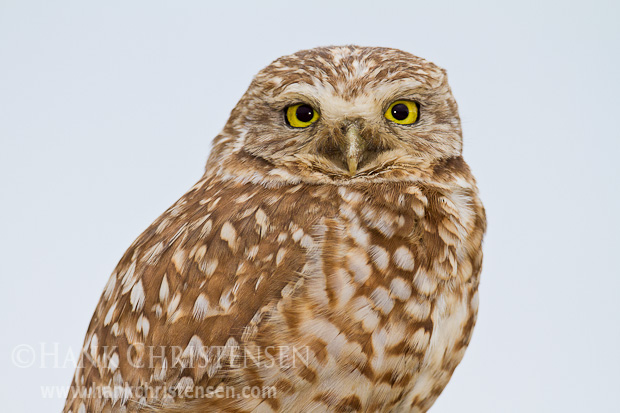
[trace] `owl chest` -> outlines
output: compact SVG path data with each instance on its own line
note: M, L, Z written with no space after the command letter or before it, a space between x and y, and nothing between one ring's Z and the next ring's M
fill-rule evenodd
M316 228L313 238L320 241L308 253L302 286L298 294L294 294L282 303L281 310L293 312L295 341L309 349L316 373L320 379L335 386L367 390L359 393L360 397L394 402L405 393L424 399L430 397L431 389L442 388L450 377L442 371L446 365L456 365L462 356L461 347L475 313L470 303L474 291L457 275L460 263L458 245L450 245L441 238L438 228L431 228L429 224L445 217L435 217L425 210L425 220L416 216L414 208L370 208L345 202L340 208L340 216L322 221Z
M447 384L452 369L462 358L462 343L472 311L468 298L469 291L454 293L440 288L431 296L421 295L412 281L407 284L407 279L377 271L370 262L356 261L347 258L332 262L327 269L308 275L303 293L280 310L295 312L296 321L295 328L288 331L286 343L293 342L308 365L300 370L301 383L306 383L305 374L309 370L319 385L311 388L312 398L331 392L356 396L366 411L408 411L414 399L430 404L436 392ZM370 269L361 269L369 263Z

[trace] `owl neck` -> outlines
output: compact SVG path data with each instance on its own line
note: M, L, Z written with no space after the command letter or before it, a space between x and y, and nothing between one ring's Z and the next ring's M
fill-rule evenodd
M216 145L206 164L205 176L216 176L223 181L233 181L244 184L248 183L261 185L267 187L278 187L302 184L321 185L325 184L343 186L352 185L403 182L413 182L430 183L443 185L455 182L455 177L460 178L466 182L473 182L473 178L467 165L461 156L443 158L432 160L424 160L405 169L401 168L388 169L372 175L363 175L351 177L341 176L332 176L322 173L305 169L298 165L276 165L261 158L253 156L242 150L236 151L217 151Z

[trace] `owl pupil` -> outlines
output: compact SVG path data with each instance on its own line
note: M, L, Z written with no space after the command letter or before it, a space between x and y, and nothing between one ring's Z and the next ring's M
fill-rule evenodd
M310 106L306 105L301 105L297 108L296 112L296 116L300 121L305 122L310 122L313 118L314 114L314 110Z
M407 118L409 114L409 110L407 106L404 104L400 103L393 106L392 111L392 116L397 120L403 120Z

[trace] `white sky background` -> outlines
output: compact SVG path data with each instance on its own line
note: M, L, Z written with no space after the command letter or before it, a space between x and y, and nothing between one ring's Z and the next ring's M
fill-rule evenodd
M429 2L346 2L296 1L211 4L205 1L0 1L0 310L0 398L5 412L60 411L65 398L42 399L40 385L69 386L74 367L53 368L53 356L45 356L46 368L41 368L40 342L50 353L58 342L61 364L69 349L79 350L101 290L124 251L139 234L200 177L213 139L255 73L275 58L307 47L351 43L402 48L447 68L463 121L466 160L476 174L488 215L479 319L469 350L432 412L609 412L618 409L620 358L620 272L617 258L620 253L620 134L617 123L620 110L620 5L612 1ZM34 366L19 369L11 359L16 345L36 346Z

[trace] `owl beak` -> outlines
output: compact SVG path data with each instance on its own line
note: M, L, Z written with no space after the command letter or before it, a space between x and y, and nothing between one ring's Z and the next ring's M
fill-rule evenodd
M349 175L352 176L354 176L357 171L357 159L350 157L348 158L347 159L347 163L349 171Z
M363 151L363 142L359 132L359 128L356 124L352 124L347 128L346 137L346 147L343 152L345 153L348 170L350 176L354 176L356 174L360 157Z

